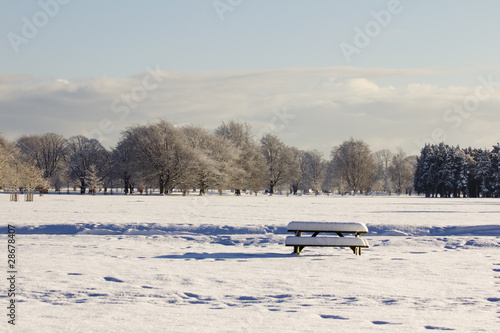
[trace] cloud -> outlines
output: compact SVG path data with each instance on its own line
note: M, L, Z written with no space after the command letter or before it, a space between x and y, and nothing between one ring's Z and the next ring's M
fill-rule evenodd
M55 132L67 137L80 134L99 138L105 146L112 147L119 139L122 131L133 124L150 122L162 118L177 124L200 124L212 130L223 121L234 119L250 122L256 135L272 130L289 144L304 149L319 149L327 154L333 146L352 136L367 141L374 150L402 146L407 152L418 150L420 144L434 140L433 133L436 128L442 129L450 144L473 145L484 141L483 146L492 145L499 136L496 112L500 105L498 91L480 104L479 110L457 125L460 114L446 113L453 105L461 103L468 96L473 96L475 87L439 87L430 83L435 72L429 70L339 67L326 68L297 68L253 71L247 70L211 72L146 71L125 79L103 77L94 79L84 78L69 81L62 78L36 78L24 75L0 75L0 131L12 140L23 134ZM389 82L395 77L408 84L390 85L380 82Z

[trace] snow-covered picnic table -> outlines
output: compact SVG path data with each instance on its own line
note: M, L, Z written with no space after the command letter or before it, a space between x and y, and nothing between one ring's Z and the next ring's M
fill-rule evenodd
M294 253L299 254L305 246L330 247L350 247L353 251L355 255L361 255L361 248L368 248L369 244L365 239L361 238L361 234L368 233L368 228L363 223L348 223L326 222L299 222L295 221L289 223L287 229L290 232L295 232L295 236L287 236L285 243L286 246L294 246ZM340 237L329 236L323 237L316 237L320 233L331 233L336 234ZM311 237L302 237L302 232L312 232ZM345 237L346 232L354 234L354 237Z

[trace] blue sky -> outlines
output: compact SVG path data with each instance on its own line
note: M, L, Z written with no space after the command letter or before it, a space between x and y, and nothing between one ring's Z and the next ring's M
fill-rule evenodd
M412 153L420 143L432 137L435 129L443 129L447 143L487 147L500 138L498 111L500 87L496 87L468 113L448 112L452 107L474 97L482 78L493 83L500 80L499 1L393 1L217 0L165 1L29 0L21 1L7 0L0 3L0 84L0 131L12 140L21 134L57 132L66 136L92 132L104 118L113 122L113 128L99 138L110 147L119 139L119 132L134 123L151 121L161 117L179 124L196 123L213 129L222 121L237 119L250 122L256 135L273 130L288 143L304 149L318 148L327 154L330 148L353 136L367 141L374 150L399 146ZM111 105L139 85L148 75L148 68L158 69L163 80L120 120ZM368 35L369 45L356 46L356 35L359 30ZM358 51L347 59L341 48L342 43L357 47ZM35 24L37 19L40 26L33 35L26 36L26 21ZM291 115L279 124L274 120L284 109ZM391 14L382 25L373 15Z

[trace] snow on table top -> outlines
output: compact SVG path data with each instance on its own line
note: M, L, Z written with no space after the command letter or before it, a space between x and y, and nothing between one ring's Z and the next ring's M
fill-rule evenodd
M331 232L364 233L368 233L368 229L365 224L359 223L349 223L327 222L303 222L296 221L288 223L288 231L314 231Z

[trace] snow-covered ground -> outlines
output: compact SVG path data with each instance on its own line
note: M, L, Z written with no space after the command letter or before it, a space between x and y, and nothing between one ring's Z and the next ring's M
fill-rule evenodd
M49 195L35 198L34 202L10 202L7 194L0 194L0 248L4 249L0 267L7 276L7 224L15 225L17 230L17 315L15 328L7 323L7 297L5 292L0 293L0 308L4 309L0 330L23 332L350 332L417 332L454 330L458 332L497 332L500 326L500 199L428 199L420 197L258 196L199 196ZM356 257L349 249L305 248L301 256L291 255L292 249L284 246L287 223L293 221L361 222L367 224L370 231L365 237L372 246ZM5 290L9 281L2 277Z

